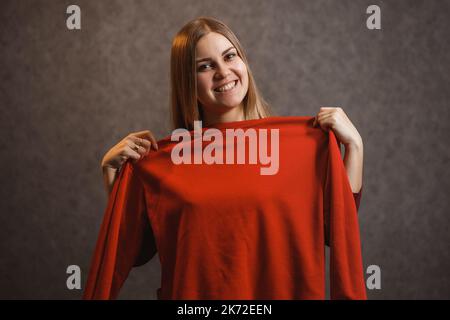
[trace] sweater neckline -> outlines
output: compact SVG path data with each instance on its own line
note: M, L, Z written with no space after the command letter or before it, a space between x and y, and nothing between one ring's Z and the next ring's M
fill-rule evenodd
M310 120L315 117L309 116L269 116L264 118L243 120L233 121L228 122L214 123L206 126L202 124L202 133L208 129L212 129L214 128L220 130L227 129L253 127L251 126L262 124L266 122L275 121L279 120L280 121L284 121L292 118L299 119ZM166 141L171 141L171 135L169 135L157 141L160 143ZM191 133L194 132L194 129L188 131Z
M226 128L238 128L254 124L263 122L274 119L279 117L270 116L265 118L253 119L241 120L225 122L221 122L215 123L208 125L203 125L202 128L206 129L211 128L215 128L219 129Z

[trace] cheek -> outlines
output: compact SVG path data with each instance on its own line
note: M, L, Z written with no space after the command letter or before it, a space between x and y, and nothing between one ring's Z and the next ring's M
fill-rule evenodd
M246 93L247 95L249 83L247 70L245 67L242 71L241 76L240 74L242 88L244 96Z
M248 72L245 63L242 61L240 61L239 65L236 66L236 69L238 72L242 82L242 85L247 86L248 84Z
M209 87L211 87L210 81L205 77L203 76L197 76L197 93L199 97L205 96L207 92Z

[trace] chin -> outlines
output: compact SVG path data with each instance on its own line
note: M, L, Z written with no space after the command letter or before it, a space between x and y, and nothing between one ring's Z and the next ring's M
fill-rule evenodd
M241 99L240 101L236 100L236 102L223 104L224 103L219 103L217 104L218 108L225 109L225 111L228 111L235 108L238 108L242 101Z
M238 106L242 103L244 99L243 98L245 97L235 97L237 98L230 99L223 101L215 101L215 105L220 107L224 107L230 109L231 109Z

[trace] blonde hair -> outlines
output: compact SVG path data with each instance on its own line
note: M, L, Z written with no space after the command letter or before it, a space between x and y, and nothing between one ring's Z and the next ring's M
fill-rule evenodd
M257 88L244 51L239 41L232 31L222 22L216 19L209 17L200 17L189 22L177 33L172 42L170 75L171 83L171 98L172 124L174 128L184 128L189 130L193 130L193 124L195 120L202 120L202 111L198 104L197 94L196 57L195 55L197 42L205 35L211 32L216 32L226 37L234 46L247 68L249 81L247 93L243 100L244 115L246 119L257 119L271 116L270 107L263 98Z

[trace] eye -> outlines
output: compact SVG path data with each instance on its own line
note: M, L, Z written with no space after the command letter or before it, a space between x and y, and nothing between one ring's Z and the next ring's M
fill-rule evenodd
M231 59L235 57L237 55L234 53L230 53L226 55L227 59L231 60Z
M204 65L200 65L198 68L198 71L203 71L207 69L207 68L211 66L211 64L202 64Z

